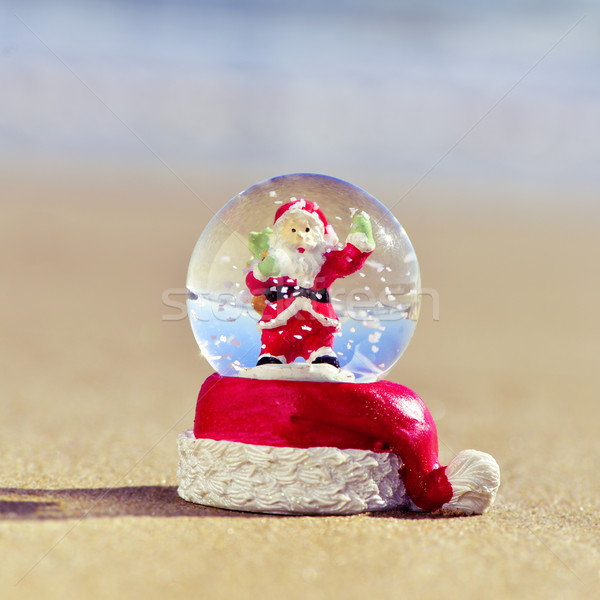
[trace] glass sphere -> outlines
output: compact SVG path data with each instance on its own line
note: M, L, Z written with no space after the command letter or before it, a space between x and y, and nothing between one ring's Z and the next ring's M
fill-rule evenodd
M340 322L340 328L335 335L333 347L341 368L351 371L358 383L379 380L391 369L407 347L416 326L420 303L420 274L415 252L404 229L387 208L363 190L347 182L327 176L314 174L293 174L278 177L256 184L233 198L211 220L197 242L190 262L187 279L189 319L197 342L203 355L218 373L225 376L235 376L243 367L254 367L261 352L261 333L257 326L261 310L246 283L246 276L261 259L253 257L248 245L250 232L260 232L273 225L277 210L288 203L303 200L316 204L339 239L335 247L343 249L355 216L365 212L370 216L375 248L359 271L333 282L329 289L330 301Z

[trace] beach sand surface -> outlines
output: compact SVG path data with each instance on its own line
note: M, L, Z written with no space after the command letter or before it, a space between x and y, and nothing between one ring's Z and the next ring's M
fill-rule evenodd
M176 435L192 425L197 390L210 372L180 311L188 261L196 240L211 215L212 210L259 177L244 183L217 176L197 187L198 199L178 184L92 177L64 178L48 175L32 180L4 177L0 239L4 285L1 300L2 418L0 500L0 595L4 598L142 598L190 597L224 599L483 598L593 598L600 582L600 476L598 377L600 288L597 266L597 218L557 211L520 213L516 199L507 211L469 210L464 204L434 212L407 201L395 210L417 250L426 294L414 340L388 377L414 389L427 403L438 425L441 461L447 463L460 449L473 448L491 453L501 466L502 484L496 503L484 517L450 518L395 512L344 517L279 517L231 512L187 504L176 494ZM163 303L166 290L172 306Z

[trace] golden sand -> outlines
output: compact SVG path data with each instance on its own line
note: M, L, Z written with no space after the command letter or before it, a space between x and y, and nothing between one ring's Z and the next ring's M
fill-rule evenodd
M597 276L598 236L590 219L503 215L425 212L413 204L396 211L418 252L426 294L415 339L389 377L416 390L429 406L437 423L443 463L464 447L490 452L501 466L503 483L494 507L484 517L442 518L400 513L370 514L347 517L273 517L223 511L187 504L176 495L176 434L192 425L196 391L211 369L200 357L186 320L162 320L178 311L162 304L163 291L183 289L191 249L211 213L182 188L128 187L125 182L27 183L5 184L7 202L0 223L0 250L3 256L2 333L2 413L0 507L0 597L5 598L158 598L177 597L230 599L475 598L593 598L599 583L600 413L597 388L600 287ZM216 206L239 190L222 183L199 191ZM434 299L439 299L439 320L432 319Z

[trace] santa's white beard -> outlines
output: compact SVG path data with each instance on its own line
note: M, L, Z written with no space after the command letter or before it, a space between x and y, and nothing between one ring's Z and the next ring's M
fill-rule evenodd
M289 277L296 280L298 285L302 287L309 288L313 286L315 279L324 263L324 254L327 248L325 244L319 244L313 249L307 249L302 253L298 252L298 247L283 243L277 243L270 247L269 254L277 259L280 269L280 275Z

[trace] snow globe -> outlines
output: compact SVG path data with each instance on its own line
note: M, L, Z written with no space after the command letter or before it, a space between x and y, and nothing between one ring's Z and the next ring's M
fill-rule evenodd
M216 372L205 381L198 396L194 428L179 434L178 494L190 502L228 509L279 514L345 514L392 509L481 514L492 504L499 484L499 469L491 455L470 449L459 453L447 467L439 465L436 426L424 402L407 387L383 379L407 347L419 317L420 275L416 254L405 231L386 207L362 189L339 179L317 174L291 174L260 182L237 195L214 216L194 247L187 278L189 319L201 352Z

